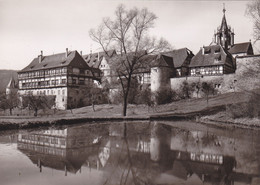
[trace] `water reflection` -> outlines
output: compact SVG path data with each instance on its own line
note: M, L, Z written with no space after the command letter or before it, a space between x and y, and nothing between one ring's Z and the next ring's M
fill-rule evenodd
M67 172L76 173L80 171L81 167L86 161L88 156L92 154L97 152L97 146L103 136L107 135L108 131L106 126L97 126L94 128L90 127L83 127L79 126L77 127L72 127L61 129L51 129L26 133L20 132L18 136L18 141L17 148L23 153L29 157L31 161L39 167L41 173L42 171L42 167L48 167L59 170L64 170L66 177Z
M150 123L125 123L99 124L76 126L65 128L54 128L46 130L28 132L24 131L18 133L17 149L30 159L34 166L38 168L38 173L48 169L54 169L63 172L63 177L68 179L68 174L80 175L82 178L78 177L74 180L80 183L87 183L84 179L87 175L94 176L98 180L98 184L211 184L223 184L227 185L240 184L259 184L260 170L260 138L259 131L251 131L239 129L232 130L227 130L205 127L190 127L191 123L180 123L180 125L188 124L188 127L180 126L171 126L156 122Z

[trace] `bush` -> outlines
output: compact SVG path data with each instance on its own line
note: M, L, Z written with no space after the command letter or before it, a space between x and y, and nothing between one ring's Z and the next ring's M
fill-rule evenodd
M244 103L229 105L226 110L229 116L234 119L236 118L249 117L251 118L256 117L260 117L260 95L258 94L252 94L250 97L248 102Z
M155 100L156 104L160 105L161 104L165 104L170 103L174 100L175 100L177 95L175 91L174 91L169 87L163 87L165 88L161 88L158 92L155 93Z

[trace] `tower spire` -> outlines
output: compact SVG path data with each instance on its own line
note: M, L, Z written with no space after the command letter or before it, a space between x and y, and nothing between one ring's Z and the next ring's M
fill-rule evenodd
M224 48L228 50L229 49L234 45L234 33L231 29L231 27L227 25L227 22L225 14L226 10L225 5L225 3L223 3L223 15L221 23L222 24L218 27L217 32L218 33L214 33L216 43L220 45Z

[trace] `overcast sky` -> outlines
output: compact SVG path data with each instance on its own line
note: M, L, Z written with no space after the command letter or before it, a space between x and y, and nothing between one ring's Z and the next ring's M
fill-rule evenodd
M50 55L65 52L65 48L72 50L83 51L83 55L89 53L91 48L93 52L99 51L99 47L90 38L88 34L89 30L98 26L101 22L103 17L113 17L116 7L121 3L130 8L135 6L140 8L145 7L156 14L158 18L151 34L159 37L163 37L171 43L176 49L186 47L191 50L196 54L201 46L210 44L215 30L220 24L223 14L223 4L225 2L227 23L235 30L235 43L246 42L253 38L252 33L252 23L250 19L245 16L245 12L247 1L167 1L157 0L153 1L143 0L136 1L130 0L119 0L115 1L109 0L98 1L94 0L0 0L0 69L11 69L20 70L30 63L33 59L39 55L42 49L44 55Z

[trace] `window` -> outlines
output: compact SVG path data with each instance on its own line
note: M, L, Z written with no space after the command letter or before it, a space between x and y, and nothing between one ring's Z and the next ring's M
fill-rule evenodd
M76 84L77 80L76 82L76 79L72 79L72 84Z
M204 75L205 74L205 70L204 67L201 67L201 74Z
M66 73L67 72L67 68L65 67L63 67L61 71L62 73Z
M176 69L176 74L177 76L181 76L181 69Z
M65 95L65 90L63 89L62 91L62 95Z
M82 85L84 85L84 80L79 80L79 84Z
M58 90L58 95L60 95L60 90Z
M66 84L66 79L62 79L61 82L61 84Z
M73 73L75 74L79 74L80 70L77 68L73 68Z
M219 53L220 52L220 48L217 48L215 51L215 53Z
M80 74L84 74L86 72L82 69L79 70Z
M56 74L60 74L61 73L61 69L59 68L58 67L55 71Z
M195 74L195 69L193 69L195 68L191 69L191 76L194 76Z
M210 48L206 48L204 49L205 51L204 50L205 54L210 54L211 53L211 49Z

